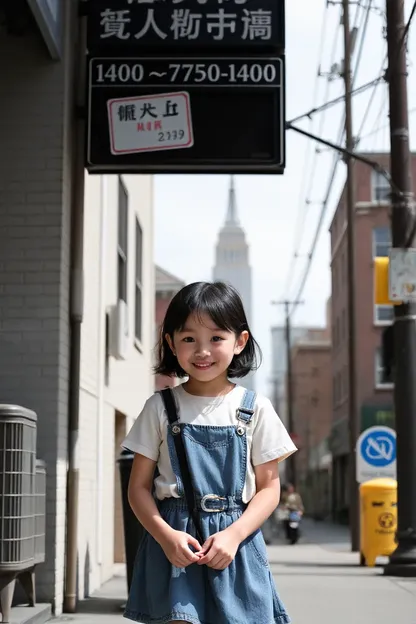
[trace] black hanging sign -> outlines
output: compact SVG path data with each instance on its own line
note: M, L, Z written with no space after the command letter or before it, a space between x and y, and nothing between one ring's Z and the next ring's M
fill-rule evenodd
M285 165L285 125L284 56L239 57L172 57L118 58L96 57L89 60L87 161L86 166L90 172L101 173L193 173L209 172L224 173L282 173Z
M209 50L211 54L215 51L230 48L234 50L241 49L255 54L264 50L271 51L283 51L285 43L284 8L284 0L88 0L88 52L93 55L102 54L119 56L139 54L144 48L160 52L180 49Z

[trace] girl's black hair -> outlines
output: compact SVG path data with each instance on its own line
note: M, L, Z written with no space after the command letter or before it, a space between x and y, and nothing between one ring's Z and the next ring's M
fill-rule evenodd
M170 303L160 330L160 334L158 346L158 364L154 367L155 373L170 376L184 377L188 375L182 368L170 349L165 336L169 335L173 340L174 333L182 330L189 316L195 313L199 319L206 313L220 329L233 332L238 336L244 331L249 331L249 337L246 345L242 352L234 356L228 369L228 376L232 378L239 378L244 377L250 372L257 369L261 362L261 350L250 331L241 298L237 291L231 285L221 282L195 282L184 287L175 296Z

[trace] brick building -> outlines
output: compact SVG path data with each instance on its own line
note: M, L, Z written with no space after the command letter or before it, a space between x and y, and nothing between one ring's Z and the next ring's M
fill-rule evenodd
M291 351L293 383L293 412L294 430L299 448L294 458L298 485L304 499L307 513L316 517L326 516L329 512L330 487L328 453L323 451L330 432L332 420L332 396L331 345L329 328L309 329L306 335L295 344Z
M160 267L156 265L155 270L155 286L156 294L155 305L156 345L159 339L160 328L170 302L177 292L186 285L184 282ZM155 389L156 391L168 386L173 386L177 384L178 380L169 376L155 375Z
M394 424L392 385L382 383L380 354L381 334L384 327L393 321L393 306L378 306L374 304L373 262L374 256L387 256L391 245L390 222L389 186L384 176L357 160L354 167L355 195L356 277L355 281L357 330L355 335L357 354L356 371L358 420L361 431L375 424ZM331 449L333 457L333 518L343 522L348 522L349 493L348 488L348 476L351 464L349 457L348 400L349 396L348 379L348 318L346 209L344 188L330 227L332 288L331 306L332 332L333 420L331 438ZM366 157L389 169L389 154L367 153ZM416 155L412 157L413 179L416 180Z

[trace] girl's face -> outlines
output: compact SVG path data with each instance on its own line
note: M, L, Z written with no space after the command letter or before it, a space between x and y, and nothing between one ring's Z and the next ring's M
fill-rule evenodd
M187 320L183 329L175 333L172 340L170 336L166 335L166 339L172 351L177 358L180 365L189 377L201 382L209 382L222 375L227 376L227 370L235 354L241 353L246 345L249 336L247 331L242 332L238 337L234 332L219 329L208 315L204 315L200 318L194 315L190 315Z

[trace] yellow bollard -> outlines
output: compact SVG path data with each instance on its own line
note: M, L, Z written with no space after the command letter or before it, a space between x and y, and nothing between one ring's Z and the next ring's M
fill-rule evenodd
M384 556L389 556L396 550L397 510L397 481L389 478L378 478L360 484L360 563L371 567L375 566L377 557Z

